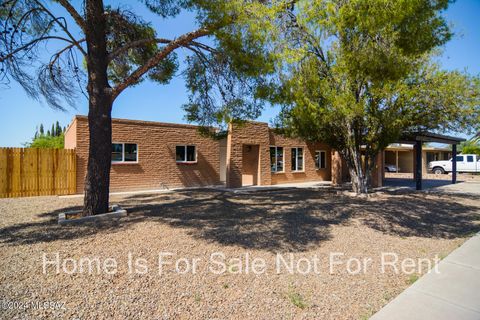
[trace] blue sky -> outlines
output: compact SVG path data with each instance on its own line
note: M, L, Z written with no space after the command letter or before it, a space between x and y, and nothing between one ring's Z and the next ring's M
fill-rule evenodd
M88 111L87 101L83 98L78 100L76 109L70 109L65 112L53 110L46 105L28 98L22 88L13 82L8 89L0 87L0 114L2 119L0 127L0 147L19 147L33 136L36 127L42 122L47 129L57 120L63 125L68 125L75 114L81 114L86 115ZM113 117L179 123L184 123L184 113L181 107L188 99L183 79L179 74L168 85L162 86L146 81L136 87L127 89L116 101L112 113ZM480 12L480 0L458 0L444 13L452 27L456 36L445 47L440 59L441 65L446 69L465 69L472 74L480 74L480 20L478 16ZM190 30L194 27L193 17L188 13L169 21L164 21L141 8L140 13L146 21L152 21L162 37L174 37ZM274 108L267 108L258 120L269 122L276 114L278 110ZM180 59L185 56L181 52Z

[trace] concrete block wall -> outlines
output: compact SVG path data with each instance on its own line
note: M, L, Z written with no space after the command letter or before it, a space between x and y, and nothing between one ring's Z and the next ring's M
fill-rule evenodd
M243 145L259 145L259 177L258 185L269 185L294 182L319 181L330 181L332 176L331 167L331 148L324 144L320 143L308 143L299 139L295 139L276 134L274 130L269 128L267 123L253 122L238 124L232 124L229 128L229 135L227 143L227 154L228 159L227 164L227 187L238 187L242 186L242 173ZM284 172L271 173L270 156L270 146L283 147L284 153ZM304 154L304 170L300 172L293 172L291 169L291 150L294 146L303 148ZM315 167L315 151L326 151L326 168L317 170Z
M125 191L185 187L216 185L220 184L220 152L219 141L200 135L197 126L117 119L112 119L112 141L120 143L134 143L138 145L138 163L112 163L110 191ZM69 141L68 148L76 148L77 160L77 193L83 193L85 176L87 167L89 140L87 117L77 115L66 133L65 142ZM196 145L197 157L197 163L177 163L175 159L176 145ZM71 137L75 131L75 138Z

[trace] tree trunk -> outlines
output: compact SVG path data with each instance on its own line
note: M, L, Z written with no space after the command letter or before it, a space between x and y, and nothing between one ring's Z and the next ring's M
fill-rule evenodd
M351 179L352 187L353 191L358 194L364 194L368 193L369 187L369 176L368 167L365 162L365 167L362 163L362 158L361 153L359 149L352 148L343 154L344 155Z
M111 159L111 138L112 134L111 119L112 102L111 91L107 75L108 59L106 44L106 25L103 2L99 0L86 0L86 19L85 30L88 54L87 56L89 107L88 119L89 127L89 154L85 184L85 193L83 215L90 215L108 212L109 203L109 190Z

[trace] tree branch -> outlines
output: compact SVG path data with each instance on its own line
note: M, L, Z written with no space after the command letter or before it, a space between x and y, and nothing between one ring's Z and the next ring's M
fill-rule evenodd
M58 51L51 57L51 61L49 64L49 68L51 69L55 63L60 57L63 53L75 47L75 44L73 43L69 45ZM84 39L79 40L82 42L86 40Z
M87 54L85 50L80 46L78 42L75 38L70 32L66 24L66 20L63 18L58 18L51 12L41 3L39 1L35 1L41 9L45 12L58 24L71 40L71 42L76 44L77 48L86 56L87 56ZM62 19L65 21L65 25L64 25L58 20Z
M110 53L108 58L109 62L111 61L119 55L124 52L129 50L129 49L137 47L151 43L159 43L168 44L176 40L165 39L163 38L156 38L154 39L144 39L133 41ZM191 41L190 43L189 41L189 46L194 46L207 51L212 52L215 50L211 47L202 43L197 42L195 41ZM182 45L186 48L188 46Z
M144 39L133 41L121 47L109 54L108 59L110 61L111 61L120 54L132 48L144 45L151 43L170 43L173 41L168 39L156 38L158 39Z
M12 57L17 53L41 41L53 39L66 41L67 42L71 44L69 47L73 46L77 46L78 43L81 43L85 41L85 39L80 40L75 43L68 39L63 37L55 36L45 36L33 40L20 47L17 48L11 52L5 55L0 57L0 62L3 62L8 59Z
M58 3L66 9L68 13L69 13L80 28L84 31L85 31L85 21L81 16L69 2L70 1L64 0L57 0Z
M206 28L202 28L185 34L167 44L163 49L150 59L143 65L139 67L134 71L126 78L122 82L112 89L112 96L111 94L113 100L125 89L130 85L136 82L145 74L151 69L157 65L161 60L168 56L171 52L180 47L183 47L191 43L195 39L210 34L213 30Z

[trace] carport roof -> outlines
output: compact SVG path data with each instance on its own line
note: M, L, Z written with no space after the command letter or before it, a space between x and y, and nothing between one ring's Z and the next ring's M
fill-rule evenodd
M406 132L400 137L399 143L414 144L418 141L425 142L434 142L439 143L450 144L455 145L466 140L466 139L462 138L444 135L428 132Z

